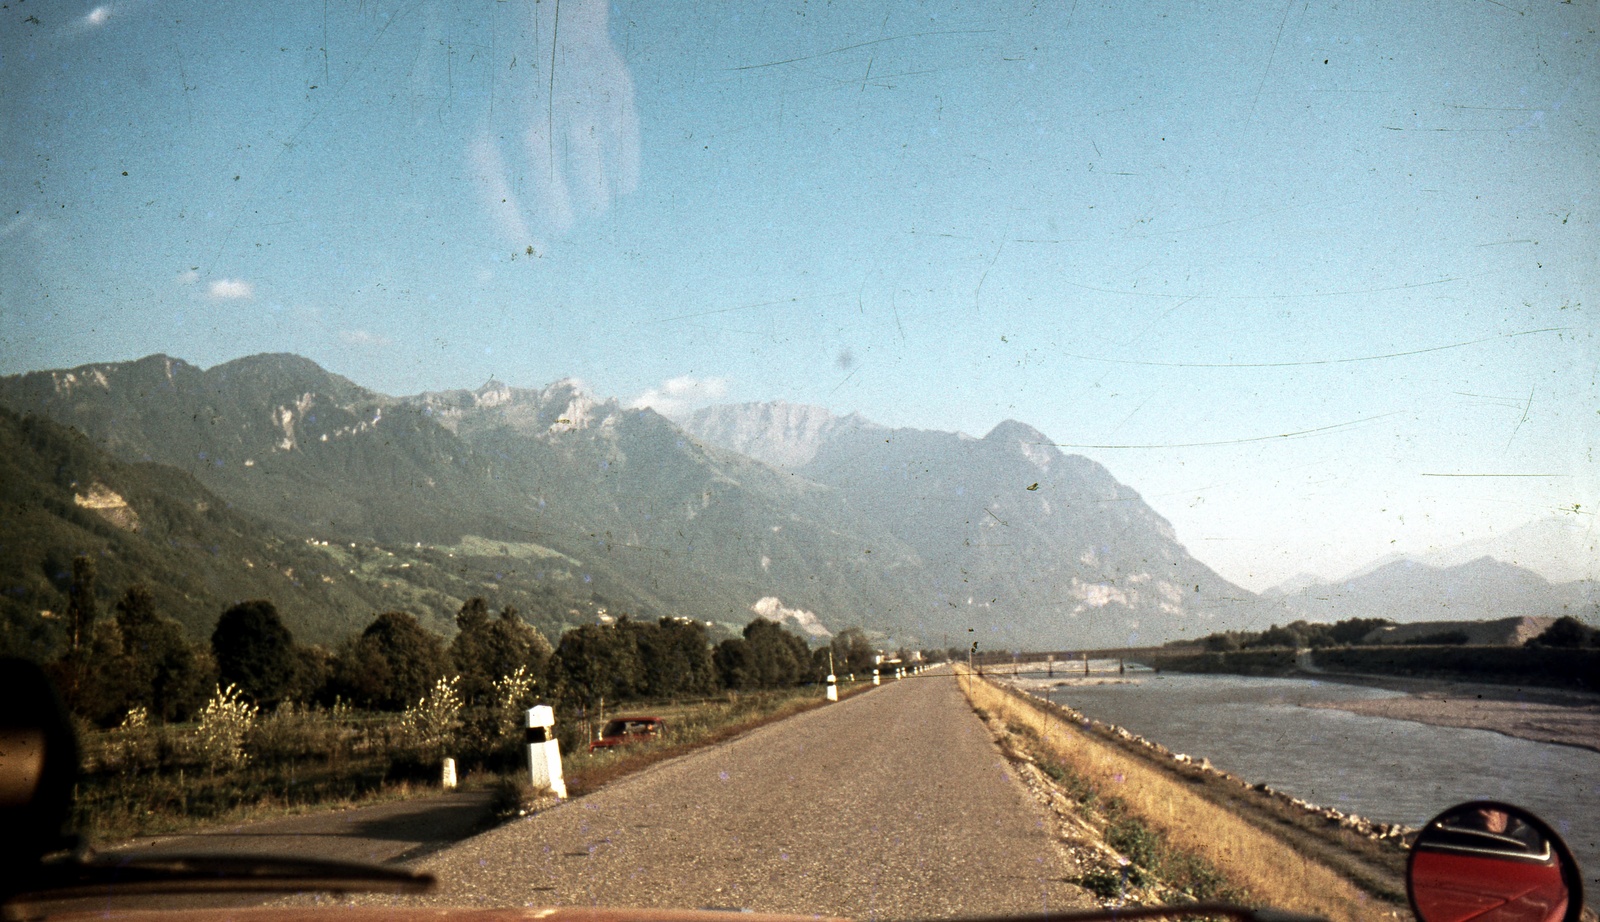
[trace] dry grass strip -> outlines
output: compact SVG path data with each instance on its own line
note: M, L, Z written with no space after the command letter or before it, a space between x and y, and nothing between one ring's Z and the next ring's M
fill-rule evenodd
M1146 823L1166 836L1171 845L1203 856L1234 883L1249 890L1253 901L1277 908L1320 915L1336 922L1372 922L1395 919L1399 912L1372 897L1332 870L1302 855L1284 842L1149 766L1117 750L1082 727L1070 723L961 669L961 685L972 705L1036 734L1042 748L1089 779L1103 794L1120 798Z

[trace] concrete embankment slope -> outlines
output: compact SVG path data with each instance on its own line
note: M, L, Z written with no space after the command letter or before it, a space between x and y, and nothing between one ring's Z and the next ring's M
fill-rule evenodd
M821 913L862 918L904 918L1036 912L1092 905L1084 891L1063 880L1069 872L1042 809L1021 786L947 670L936 670L763 728L736 740L653 767L592 794L472 839L432 856L418 867L438 875L441 889L421 902L464 904L746 908L760 912Z

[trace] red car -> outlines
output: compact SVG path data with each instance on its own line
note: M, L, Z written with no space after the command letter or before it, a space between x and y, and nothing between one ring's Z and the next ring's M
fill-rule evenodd
M589 752L593 752L657 738L663 733L666 727L666 721L662 718L650 716L629 716L614 718L607 722L601 732L600 737L589 744Z

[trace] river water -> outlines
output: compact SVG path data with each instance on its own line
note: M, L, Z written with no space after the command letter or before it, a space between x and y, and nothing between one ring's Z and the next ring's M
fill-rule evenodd
M1584 870L1586 901L1593 906L1600 895L1600 752L1535 742L1486 731L1440 727L1305 705L1309 703L1390 697L1398 692L1315 680L1130 672L1131 684L1067 687L1049 691L1048 697L1100 721L1117 724L1176 751L1210 759L1214 766L1253 783L1261 782L1313 803L1355 813L1372 820L1418 826L1452 804L1471 799L1494 799L1524 806L1550 822L1575 853Z

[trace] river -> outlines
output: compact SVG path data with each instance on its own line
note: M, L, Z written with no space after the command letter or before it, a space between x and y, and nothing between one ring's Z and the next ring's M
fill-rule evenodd
M1443 727L1305 706L1309 703L1390 697L1398 692L1315 680L1130 672L1132 683L1057 688L1047 696L1101 721L1116 724L1252 782L1262 782L1313 803L1355 813L1373 820L1418 826L1451 804L1471 799L1494 799L1525 806L1550 822L1572 848L1584 870L1586 901L1593 905L1600 894L1600 752L1535 742L1486 731Z

